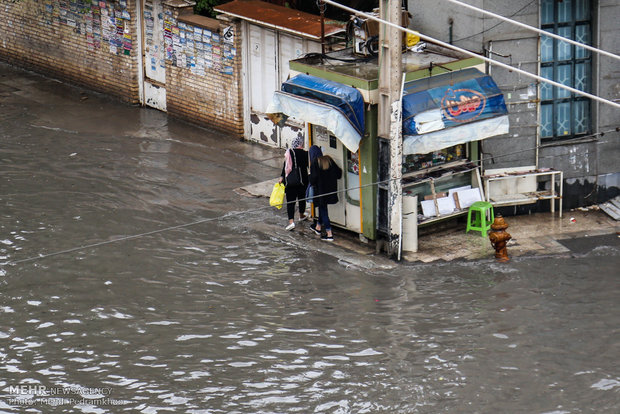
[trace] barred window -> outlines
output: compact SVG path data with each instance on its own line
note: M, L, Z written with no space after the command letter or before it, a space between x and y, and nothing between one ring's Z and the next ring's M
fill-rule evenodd
M559 140L589 134L591 127L591 99L542 82L540 89L541 109L541 117L540 135L543 140ZM567 86L586 92L591 92L592 75L592 60L590 50L543 35L540 43L541 65L541 76ZM591 0L541 0L541 29L585 44L591 45Z

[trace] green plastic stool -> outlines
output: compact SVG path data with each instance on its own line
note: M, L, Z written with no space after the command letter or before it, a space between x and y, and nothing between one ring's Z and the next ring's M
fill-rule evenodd
M491 203L483 201L479 201L472 204L469 208L468 212L466 233L472 230L474 231L480 231L482 238L486 236L491 227L491 225L494 221L494 211ZM474 220L472 224L472 212L474 212ZM489 220L486 220L488 216Z

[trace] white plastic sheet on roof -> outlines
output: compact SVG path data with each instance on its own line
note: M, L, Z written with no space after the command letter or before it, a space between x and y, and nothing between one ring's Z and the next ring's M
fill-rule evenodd
M333 106L316 100L310 99L280 91L276 91L266 111L268 113L283 113L298 120L325 127L328 130L342 142L344 146L352 152L357 152L362 137L352 125L345 115Z
M509 119L507 114L502 116L493 118L427 133L420 135L407 135L403 141L403 152L405 155L414 154L426 154L459 144L480 140L494 136L508 133L509 129Z

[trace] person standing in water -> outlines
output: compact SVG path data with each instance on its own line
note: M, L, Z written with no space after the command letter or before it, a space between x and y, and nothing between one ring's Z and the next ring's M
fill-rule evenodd
M321 239L327 241L333 241L333 235L328 213L328 205L338 203L337 182L342 176L342 170L334 161L330 156L320 155L311 147L311 159L313 153L316 155L310 166L310 184L314 186L314 195L313 202L318 206L319 214L317 223L310 226L315 233L321 236ZM321 235L322 230L325 230L326 235Z
M283 181L286 186L285 191L287 206L288 223L285 229L289 231L295 228L294 216L295 212L295 204L298 202L300 221L307 220L305 195L308 182L308 152L303 149L304 145L304 137L297 136L285 154L285 160L279 181L281 184ZM300 182L296 183L292 183L289 176L293 171L298 169Z

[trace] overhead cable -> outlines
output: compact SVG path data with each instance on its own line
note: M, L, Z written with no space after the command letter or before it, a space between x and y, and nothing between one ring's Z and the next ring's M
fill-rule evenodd
M209 222L223 220L227 218L235 217L273 208L272 206L267 205L252 209L243 211L234 211L216 217L204 218L188 223L180 224L141 233L119 237L102 241L48 253L41 253L35 256L4 262L0 262L0 266L12 266L23 263L36 261L55 256L86 250L124 241L133 240L169 231L187 228ZM322 196L344 193L350 191L384 184L388 184L392 181L400 180L403 178L391 178L357 186L349 187L344 189L322 194ZM533 151L541 147L539 146L488 157L480 157L482 159L471 161L481 165L484 161L494 161L494 159L529 151ZM581 139L588 137L604 136L608 132L620 132L620 126L607 131L603 131L584 137L578 137ZM307 201L311 198L306 198L283 202L283 206L298 201ZM556 155L540 158L549 158L558 157ZM562 155L573 155L571 153Z
M323 0L324 2L343 9L353 14L361 16L367 19L375 21L415 35L422 39L453 50L460 52L469 56L475 57L492 64L537 80L541 82L547 83L557 87L588 98L607 104L620 109L620 104L580 90L567 86L555 81L550 80L523 70L500 62L461 48L431 37L410 29L402 27L398 25L371 15L343 5L332 0Z
M543 30L534 27L500 15L488 11L462 2L458 0L447 0L447 1L464 7L490 16L536 32L542 35L551 37L589 50L616 59L620 60L620 56L611 53L571 39Z
M502 24L504 22L500 22L486 29L472 35L467 36L453 41L453 43L459 42L478 36L487 32ZM537 4L538 0L531 0L531 1L509 16L511 18L519 14L520 13L532 4L536 2Z

